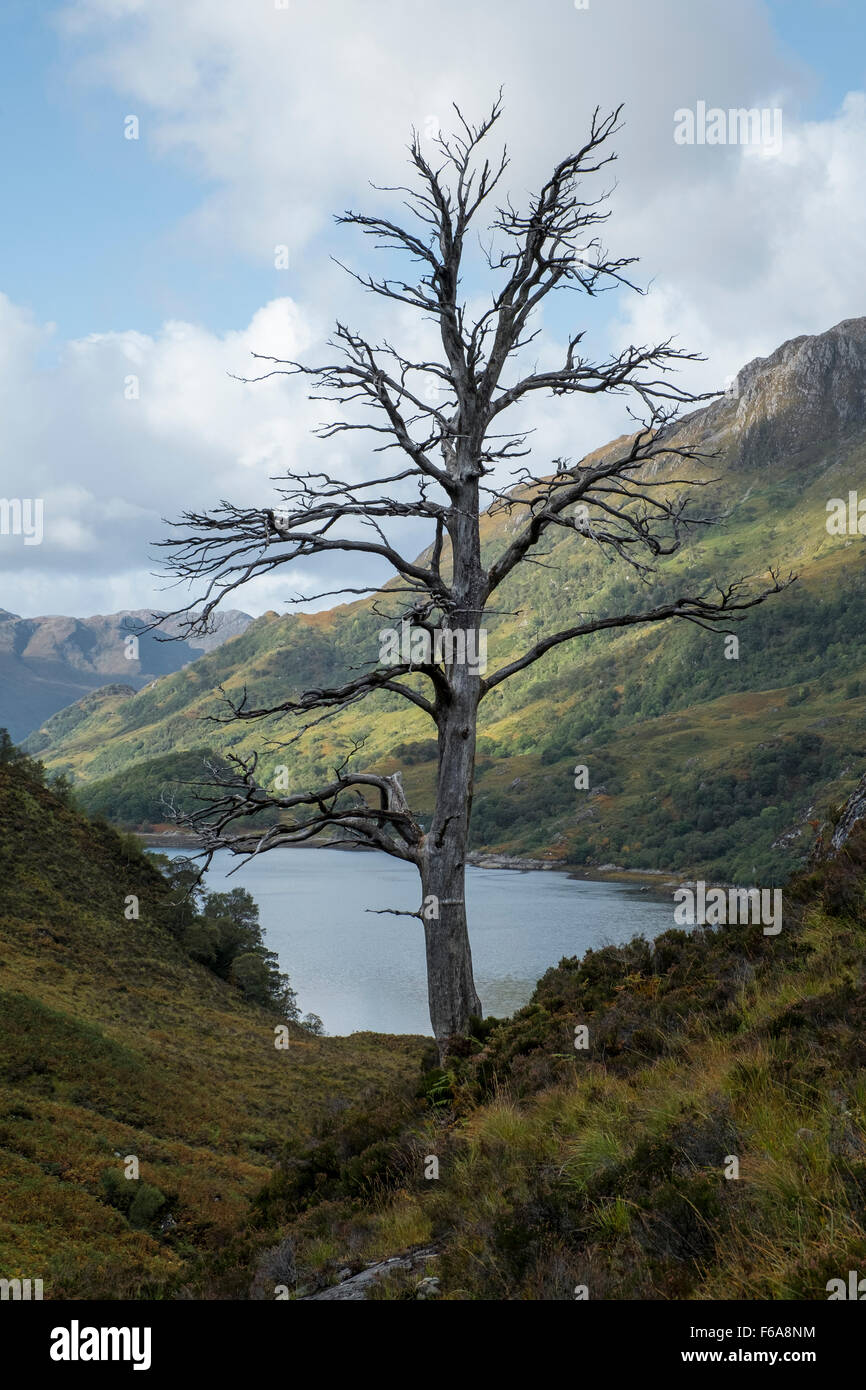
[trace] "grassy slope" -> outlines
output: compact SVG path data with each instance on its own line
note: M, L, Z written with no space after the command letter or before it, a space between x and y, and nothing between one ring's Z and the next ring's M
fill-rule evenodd
M93 826L16 772L1 768L0 813L4 828L0 865L0 1157L4 1198L0 1229L0 1273L45 1279L46 1297L154 1296L186 1282L201 1257L211 1260L245 1218L251 1196L265 1179L286 1136L308 1134L316 1118L373 1083L394 1084L417 1071L421 1040L358 1035L317 1040L295 1028L287 1051L274 1048L274 1018L246 1003L237 992L188 959L155 919L163 884L142 856L107 827ZM136 1229L107 1202L100 1178L132 1152L140 1156L142 1180L158 1188L168 1200L145 1229ZM124 919L125 895L140 896L139 921Z
M862 830L841 858L790 886L782 935L768 939L757 926L664 935L652 946L639 941L564 961L541 980L531 1004L508 1022L484 1029L446 1076L431 1074L411 1120L382 1110L378 1135L350 1113L309 1146L291 1148L258 1203L261 1221L280 1242L258 1268L260 1296L273 1296L274 1273L292 1268L301 1295L334 1279L335 1271L433 1242L439 1253L423 1269L390 1277L372 1296L387 1299L415 1298L419 1278L436 1273L445 1299L570 1300L583 1284L592 1299L826 1299L827 1281L863 1267L866 1256L866 837ZM590 1027L590 1050L574 1051L575 1024ZM439 1180L424 1178L425 1156L439 1158ZM725 1176L732 1155L740 1162L738 1178Z
M344 1269L432 1242L440 1253L428 1263L447 1299L570 1300L581 1283L593 1298L826 1298L826 1283L866 1261L866 835L861 831L841 857L789 885L783 933L770 939L756 926L666 936L561 962L541 979L531 1003L504 1024L488 1020L446 1071L419 1072L427 1047L419 1040L356 1035L348 1039L315 1039L295 1033L287 1053L273 1048L273 1020L184 957L158 923L160 880L139 853L108 828L94 827L13 771L3 770L0 801L4 824L0 966L0 1155L4 1204L0 1227L0 1265L5 1277L42 1277L49 1296L248 1296L272 1298L279 1283L303 1296ZM101 1181L132 1152L167 1202L138 1229L108 1202ZM392 1277L373 1297L413 1298L420 1273ZM142 919L127 923L121 910L127 892L141 897ZM573 1049L575 1024L589 1025L590 1049ZM723 1176L729 1154L739 1157L739 1180ZM423 1176L429 1154L439 1158L439 1180Z

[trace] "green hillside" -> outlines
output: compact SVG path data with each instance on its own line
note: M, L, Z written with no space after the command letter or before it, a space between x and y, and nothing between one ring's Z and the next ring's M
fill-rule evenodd
M289 1136L302 1140L332 1110L373 1086L415 1083L423 1040L359 1035L322 1039L291 1023L288 1049L275 1048L276 1014L247 1002L238 989L195 961L169 928L170 887L137 847L108 826L89 823L54 794L27 764L0 761L0 1020L0 1184L0 1270L5 1278L43 1278L46 1298L166 1297L186 1286L200 1268L217 1268L224 1248L247 1223L251 1202ZM125 1176L125 1159L132 1154L141 1162L138 1181ZM139 898L139 920L124 917L128 894Z
M827 498L866 490L866 413L862 406L866 356L866 320L852 320L820 338L799 340L744 370L740 398L716 402L684 422L683 430L715 456L703 466L699 509L718 518L714 528L694 530L683 550L661 562L657 581L647 588L626 564L603 559L589 541L564 532L541 566L520 567L507 581L488 620L490 671L528 645L538 632L568 625L577 610L604 613L640 609L741 576L765 577L769 565L799 574L795 585L756 610L738 627L739 659L726 659L724 634L678 623L606 633L559 648L491 693L481 705L473 833L475 847L591 865L700 871L713 877L781 879L801 860L829 809L843 799L866 764L866 662L859 637L866 621L866 538L827 534ZM263 776L286 761L292 782L307 786L325 777L362 737L361 762L387 773L401 768L411 801L422 814L430 807L435 774L433 730L425 715L392 695L377 696L316 728L299 745L271 753L267 744L289 731L279 719L235 725L205 721L220 709L218 686L237 699L246 687L251 704L272 704L308 688L339 683L365 663L375 664L388 591L373 600L344 605L325 613L261 617L241 637L139 693L113 686L58 714L27 741L29 750L73 778L82 803L129 827L166 821L163 791L193 779L205 753L264 751ZM496 555L520 518L517 511L484 518L485 554ZM573 767L588 765L589 791L574 789ZM173 789L178 804L188 803L192 791Z
M424 1277L439 1278L438 1295L448 1300L573 1301L582 1285L591 1300L825 1300L830 1279L843 1279L866 1262L866 1054L863 983L866 966L866 835L861 824L838 858L816 866L786 889L784 925L778 937L765 937L757 925L679 931L562 961L541 979L530 1003L504 1024L488 1020L444 1071L429 1073L419 1089L427 1110L410 1118L351 1109L308 1144L287 1144L279 1170L257 1200L258 1221L275 1242L257 1267L270 1297L276 1260L303 1296L368 1260L401 1253L411 1244L433 1252L418 1269L395 1272L374 1290L376 1299L414 1299L425 1294ZM575 1048L576 1025L588 1029L588 1047ZM424 1170L430 1155L439 1159L437 1179Z
M292 1025L288 1051L273 1048L274 1014L249 1005L235 988L195 962L163 923L168 885L135 846L108 827L83 821L29 766L8 759L0 768L0 814L7 829L0 866L0 1047L0 1268L5 1278L43 1278L46 1298L312 1298L382 1260L403 1256L407 1265L382 1272L365 1296L378 1300L572 1301L581 1287L592 1300L827 1299L827 1284L866 1262L866 1018L866 832L861 821L837 856L816 863L786 887L783 930L768 938L758 925L666 932L655 941L599 949L549 968L528 1005L507 1021L481 1020L442 1069L425 1040L369 1035L320 1039ZM122 905L130 892L141 898L140 920L125 921ZM130 1154L141 1162L137 1181L123 1174ZM587 1028L586 1047L574 1046L578 1026Z

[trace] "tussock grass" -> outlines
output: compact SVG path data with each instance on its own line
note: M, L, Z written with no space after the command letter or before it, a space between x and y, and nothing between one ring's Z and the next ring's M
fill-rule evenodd
M249 1225L251 1205L289 1139L309 1137L318 1122L374 1083L404 1090L416 1077L424 1042L364 1034L352 1039L314 1038L294 1026L288 1051L274 1048L274 1017L246 1002L239 993L188 958L159 922L162 880L134 843L86 820L14 769L0 768L0 1180L0 1275L43 1278L46 1298L164 1297L187 1286L246 1295L249 1253L231 1254L257 1240ZM104 1174L122 1172L127 1155L139 1157L141 1178L165 1199L145 1229L137 1229L107 1199ZM123 916L125 894L140 896L141 918L128 922Z
M579 1283L600 1299L825 1299L827 1282L866 1262L866 831L844 853L790 884L782 934L767 939L757 927L668 933L657 941L601 950L547 972L529 1005L508 1022L484 1026L474 1047L451 1063L454 1080L451 1110L420 1110L393 1136L372 1201L360 1203L345 1189L329 1188L328 1228L358 1233L357 1258L380 1258L432 1239L440 1251L436 1264L443 1299L571 1300ZM301 1254L322 1210L314 1200L281 1209L281 1230L290 1230ZM563 1055L575 1021L589 1022L591 1046L578 1060ZM417 1156L426 1152L440 1157L440 1180L425 1183ZM389 1297L414 1297L411 1281L397 1280ZM409 1203L424 1219L414 1229L401 1223Z

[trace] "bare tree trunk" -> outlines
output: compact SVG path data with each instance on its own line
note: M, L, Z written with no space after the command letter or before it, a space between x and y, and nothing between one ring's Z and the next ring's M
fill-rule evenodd
M421 873L425 903L433 899L438 916L425 912L428 989L431 1020L441 1057L445 1055L449 1037L467 1034L470 1017L481 1015L481 1003L474 984L465 902L465 867L473 793L477 716L481 690L480 674L470 661L470 650L478 651L478 634L484 599L485 578L481 565L477 477L465 478L451 524L455 607L451 620L464 634L464 660L455 659L448 669L450 697L439 715L437 791L433 821L422 848Z
M449 1038L457 1034L466 1035L470 1017L481 1015L481 1005L474 982L465 903L465 865L468 837L475 744L475 708L461 707L457 702L440 731L439 780L434 819L422 849L421 866L430 1017L440 1054L444 1058Z

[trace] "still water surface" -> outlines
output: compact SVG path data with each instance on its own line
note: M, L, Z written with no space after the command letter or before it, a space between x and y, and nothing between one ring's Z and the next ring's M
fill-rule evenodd
M238 860L223 852L214 858L205 885L213 892L244 886L258 903L267 946L276 953L296 992L301 1011L319 1014L329 1034L347 1034L357 1030L430 1034L422 924L416 919L372 914L378 908L418 909L421 889L415 868L381 854L312 849L273 850L237 870ZM618 883L575 880L560 872L468 868L467 899L475 976L485 1013L504 1017L527 1002L538 978L564 956L582 955L589 947L626 941L638 932L651 939L673 925L672 903Z

